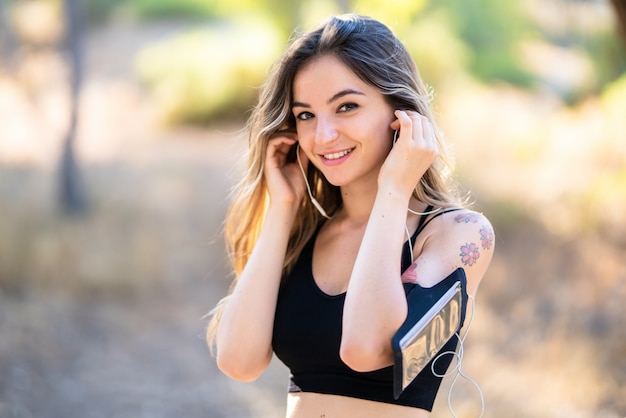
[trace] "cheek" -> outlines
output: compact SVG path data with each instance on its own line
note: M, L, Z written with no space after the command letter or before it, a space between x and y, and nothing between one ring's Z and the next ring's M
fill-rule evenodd
M310 129L312 124L298 124L296 127L296 133L298 142L300 145L300 147L309 160L311 160L312 153L315 142L314 137L314 130Z
M392 148L392 141L390 140L388 141L386 140L380 144L379 149L380 154L380 159L384 161L386 159L390 152Z
M303 146L305 142L306 143L312 143L314 136L313 137L315 130L313 122L301 123L296 123L296 131L299 143L300 142Z
M388 154L392 148L393 144L393 131L390 129L388 124L381 124L381 126L376 132L376 138L373 140L377 143L377 147L382 153Z

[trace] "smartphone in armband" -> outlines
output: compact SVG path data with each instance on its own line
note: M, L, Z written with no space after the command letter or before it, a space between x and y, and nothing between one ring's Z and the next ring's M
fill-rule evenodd
M394 398L398 399L401 394L417 376L437 355L442 348L462 327L465 317L467 303L466 280L464 269L459 268L441 282L431 288L424 288L418 285L411 289L407 295L408 309L407 318L392 339L392 346L394 353L393 373L394 377Z

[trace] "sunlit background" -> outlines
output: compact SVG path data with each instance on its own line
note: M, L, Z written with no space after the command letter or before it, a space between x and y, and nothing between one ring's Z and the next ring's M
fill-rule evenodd
M482 387L487 417L586 417L619 418L626 416L626 43L618 34L617 1L601 0L83 0L0 0L0 417L283 417L288 373L276 360L257 383L236 383L219 374L204 342L205 314L226 292L231 279L220 231L230 188L241 168L239 157L246 142L242 129L265 76L296 28L304 31L329 14L353 11L383 20L405 42L432 91L438 119L455 151L458 180L474 196L475 206L494 222L497 253L478 293L476 317L466 344L463 370ZM480 395L469 383L459 382L452 393L452 405L458 417L476 417L480 411ZM433 417L448 417L448 378L436 403Z

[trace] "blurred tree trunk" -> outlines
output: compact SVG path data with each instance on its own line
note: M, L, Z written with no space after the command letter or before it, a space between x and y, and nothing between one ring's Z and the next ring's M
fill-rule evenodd
M618 29L624 43L626 43L626 0L610 0L616 13L617 18L618 22Z
M17 43L14 35L12 31L9 5L7 0L0 0L0 68L8 69L12 66L13 54L17 46Z
M63 0L66 23L66 47L69 58L71 72L70 89L71 99L70 120L62 151L60 167L60 201L64 212L70 215L79 215L87 211L86 197L75 154L76 128L78 120L79 106L79 92L82 79L82 52L80 42L80 16L78 8L78 0Z

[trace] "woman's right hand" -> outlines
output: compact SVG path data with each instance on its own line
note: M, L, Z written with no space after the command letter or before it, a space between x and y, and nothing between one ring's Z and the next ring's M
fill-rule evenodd
M292 147L297 144L297 137L295 133L286 131L279 131L270 138L266 152L266 158L264 170L264 174L270 196L270 202L292 205L295 209L303 197L306 190L304 179L297 161L288 161L288 156ZM308 166L308 160L302 151L298 149L305 173Z
M389 189L397 191L408 199L424 174L436 159L439 154L439 149L431 122L425 117L414 111L396 110L394 115L398 118L390 124L390 129L399 131L399 135L382 168L379 175L379 191L383 189Z

